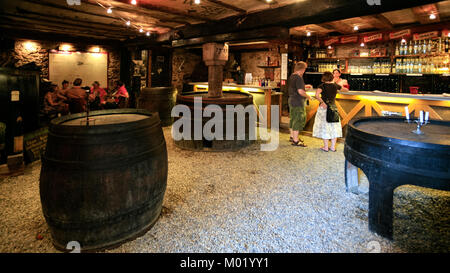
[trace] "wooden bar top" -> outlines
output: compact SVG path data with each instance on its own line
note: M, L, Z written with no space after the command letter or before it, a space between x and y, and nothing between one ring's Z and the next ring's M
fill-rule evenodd
M339 91L339 94L343 95L356 96L379 96L384 97L412 99L426 100L441 101L450 101L450 94L420 94L398 93L394 93L379 91ZM310 94L310 95L315 93L316 89L310 89L306 91Z

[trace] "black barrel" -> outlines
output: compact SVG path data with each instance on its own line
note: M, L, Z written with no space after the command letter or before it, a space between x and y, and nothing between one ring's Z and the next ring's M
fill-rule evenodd
M169 126L173 124L173 119L171 116L171 111L176 102L177 89L174 87L153 87L149 88L144 88L142 89L137 102L137 108L145 109L151 112L158 112L160 117L162 126Z
M168 163L166 145L158 114L136 109L117 109L91 112L90 126L86 126L85 114L76 114L52 120L50 125L47 146L43 157L40 181L40 193L43 212L50 229L54 244L57 249L64 250L68 242L75 241L80 243L82 251L90 251L111 247L138 236L153 226L160 214L167 181Z
M237 91L227 91L223 93L223 97L217 98L209 98L207 92L194 92L184 93L177 96L177 105L185 105L189 107L191 114L190 118L191 126L191 139L176 140L175 145L180 148L194 150L202 150L205 148L212 151L219 151L236 150L250 145L255 139L251 138L250 130L255 130L256 126L256 111L253 105L253 96L250 94ZM223 118L218 126L223 127L223 133L222 140L218 139L208 140L204 138L195 140L194 136L195 122L194 114L196 109L194 103L195 97L202 97L202 105L197 109L203 112L208 105L218 105L222 110L222 114ZM250 111L243 117L234 114L233 119L227 117L226 112L227 105L234 107L241 105L245 108L252 106ZM226 140L227 130L227 124L233 124L233 140ZM238 131L238 121L244 120L245 132ZM199 124L204 128L205 124L213 118L209 117L203 117ZM175 121L179 119L175 117Z
M344 152L346 161L363 170L368 178L370 184L369 191L369 228L385 237L392 238L392 219L393 193L394 189L402 185L408 184L442 190L450 190L450 121L444 121L434 120L420 129L425 133L420 135L411 132L417 128L417 123L407 123L403 118L381 117L353 119L348 126Z

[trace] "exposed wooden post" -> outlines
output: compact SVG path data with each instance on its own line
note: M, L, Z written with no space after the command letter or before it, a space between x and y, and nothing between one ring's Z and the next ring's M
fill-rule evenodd
M208 43L203 45L203 60L208 68L208 97L222 97L223 73L223 67L228 60L228 44Z

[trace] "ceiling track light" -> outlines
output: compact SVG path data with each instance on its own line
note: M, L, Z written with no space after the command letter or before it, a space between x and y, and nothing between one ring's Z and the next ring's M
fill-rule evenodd
M310 37L311 36L311 32L308 31L307 33L307 37Z
M198 5L199 3L200 5L200 0L194 0L194 3Z
M358 31L359 29L359 27L358 26L354 26L353 30L354 28L354 31Z
M130 21L126 21L126 25L129 26L131 25L131 22Z
M107 13L110 14L112 13L112 8L111 7L107 9Z
M433 12L431 15L430 13L429 19L431 20L435 20L436 18L436 16Z
M146 32L146 36L150 36L150 32Z
M136 0L132 0L131 3L133 5L137 5L137 1Z
M139 30L140 33L144 32L144 31L141 27Z

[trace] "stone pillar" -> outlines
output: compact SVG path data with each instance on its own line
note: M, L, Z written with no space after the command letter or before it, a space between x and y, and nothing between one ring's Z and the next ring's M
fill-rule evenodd
M203 45L203 60L208 68L208 97L222 97L223 73L223 67L228 60L228 44L208 43Z

